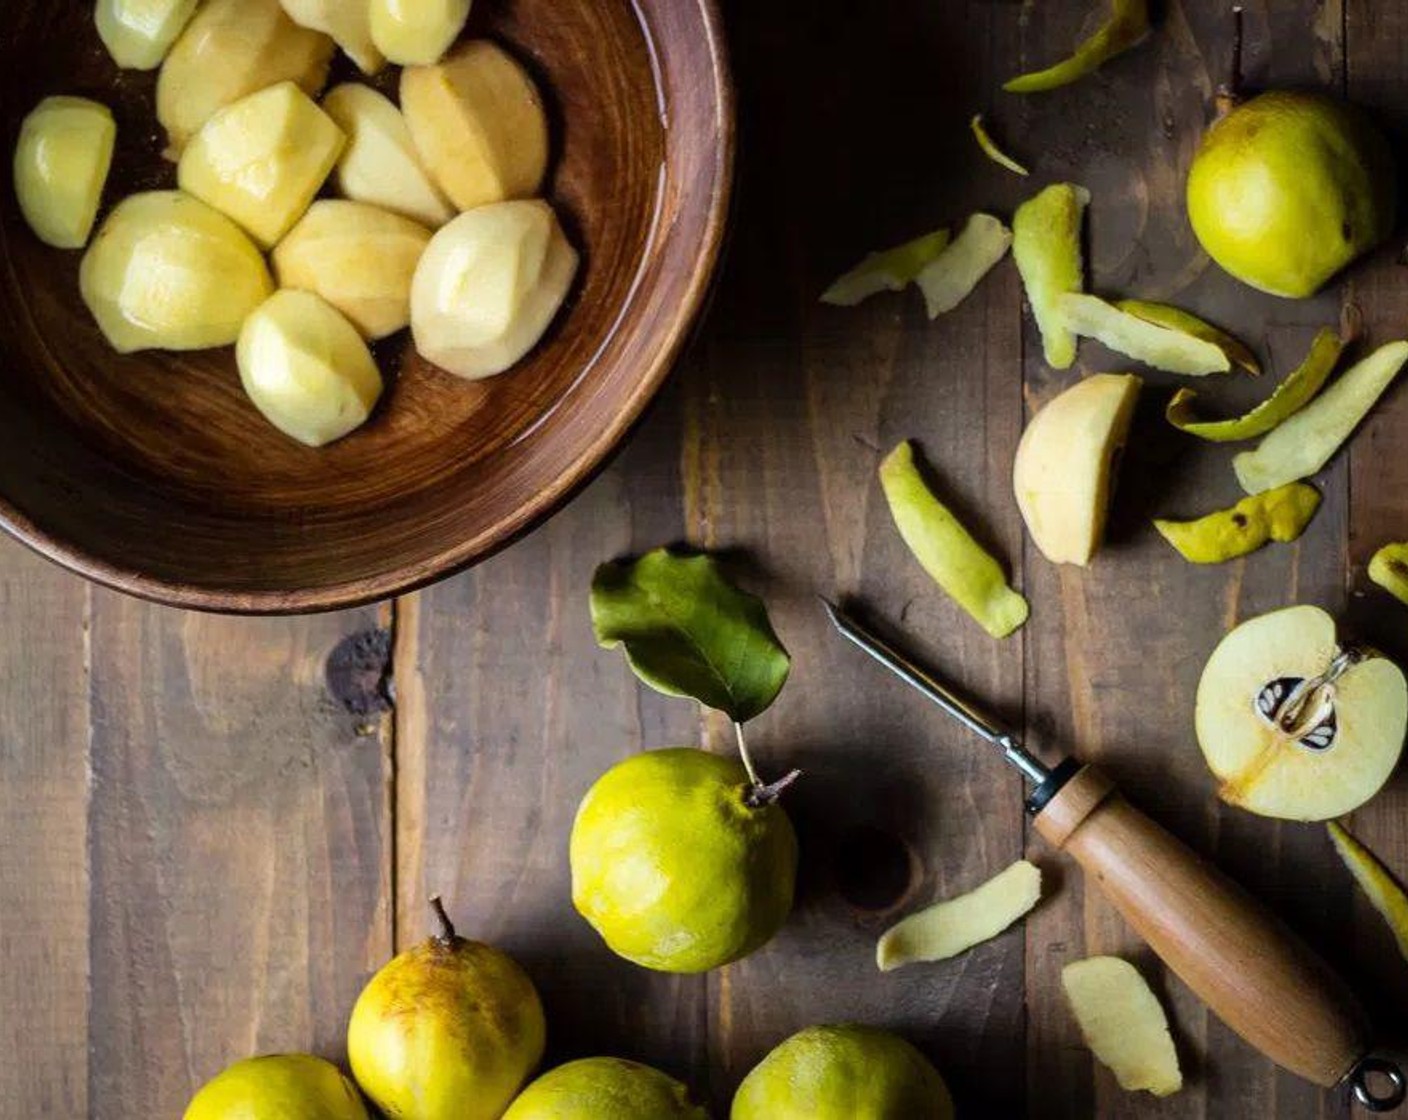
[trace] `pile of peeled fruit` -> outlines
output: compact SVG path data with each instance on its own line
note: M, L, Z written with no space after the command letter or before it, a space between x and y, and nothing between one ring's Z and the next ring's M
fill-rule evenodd
M339 439L366 423L383 391L383 377L368 345L410 327L418 353L450 374L476 380L509 371L536 346L558 314L574 282L580 260L550 204L538 197L548 172L549 130L540 92L524 67L497 43L464 37L470 1L412 5L389 0L205 0L98 0L95 29L118 67L159 71L154 109L176 169L174 189L144 191L118 201L98 223L118 137L112 111L93 100L67 96L47 97L24 120L13 163L18 203L35 236L57 249L82 250L81 294L107 342L119 353L235 347L240 380L252 404L281 432L314 448ZM400 104L355 80L324 92L333 55L339 47L368 77L400 64Z

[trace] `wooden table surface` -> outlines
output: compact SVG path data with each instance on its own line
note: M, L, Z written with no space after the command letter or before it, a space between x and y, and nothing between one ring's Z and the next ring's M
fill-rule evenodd
M882 298L849 312L816 303L823 284L860 255L984 207L1007 213L1040 183L1069 177L1092 188L1092 286L1101 292L1174 299L1244 334L1279 375L1298 362L1314 331L1357 304L1374 342L1408 328L1408 279L1392 245L1317 299L1291 304L1247 291L1210 265L1190 235L1181 185L1228 49L1227 3L1166 0L1156 39L1075 88L1025 100L997 92L1001 79L1075 41L1095 1L799 0L730 5L745 151L733 253L697 345L628 449L566 512L493 561L410 599L331 617L240 621L175 612L94 589L6 543L0 562L0 1117L177 1118L193 1088L232 1059L300 1048L339 1057L348 1009L368 973L427 929L426 893L443 891L467 931L506 947L526 963L546 997L554 1057L609 1051L659 1063L724 1103L749 1066L785 1035L812 1022L859 1019L901 1028L944 1070L969 1117L1343 1117L1349 1105L1274 1070L1208 1014L1142 950L1098 896L1034 843L1020 809L1020 780L827 632L812 594L851 593L904 627L931 663L1003 712L1041 750L1073 744L1108 768L1137 801L1269 901L1358 984L1389 1037L1402 1037L1408 968L1316 827L1275 823L1220 806L1190 729L1193 689L1208 651L1235 620L1298 601L1325 605L1386 650L1408 657L1408 613L1368 586L1363 563L1384 539L1408 537L1408 390L1395 392L1321 480L1327 503L1302 542L1208 570L1183 564L1148 527L1151 514L1195 515L1239 496L1224 451L1177 438L1158 417L1174 379L1153 375L1116 504L1111 544L1088 572L1050 567L1024 539L1010 489L1010 460L1026 414L1076 376L1047 370L1010 262L957 312L930 325L917 298ZM566 839L577 800L606 765L644 747L726 741L725 728L639 687L618 655L595 648L585 605L590 573L600 560L677 540L736 552L795 656L794 678L752 735L766 767L807 771L789 801L805 850L799 906L777 941L740 965L697 979L649 974L613 958L569 907ZM1393 0L1261 0L1248 5L1248 75L1255 85L1328 86L1373 107L1401 139L1408 120L1408 6ZM927 581L894 532L874 479L881 449L917 436L957 504L1008 559L1034 607L1030 626L1006 643L989 640ZM1122 1094L1081 1045L1058 988L1062 964L1097 951L1129 954L1170 1002L1189 1085L1167 1102ZM902 912L980 881L1027 851L1044 866L1055 889L1025 925L949 963L881 976L872 966L875 936ZM1354 818L1354 829L1400 871L1408 871L1408 782L1402 778ZM975 110L1038 174L1023 182L981 159L966 131ZM1229 378L1210 388L1227 408L1257 400L1271 385ZM1083 369L1120 369L1119 359L1087 346Z

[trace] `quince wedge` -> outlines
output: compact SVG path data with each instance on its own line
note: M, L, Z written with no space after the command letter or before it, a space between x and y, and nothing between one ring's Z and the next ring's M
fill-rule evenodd
M443 193L463 212L499 201L529 198L537 194L546 174L549 151L548 125L541 96L528 71L502 48L484 39L467 42L438 64L405 68L401 82L401 107L424 166Z
M371 32L369 6L366 0L279 0L289 17L301 26L330 36L364 74L375 75L383 69L387 60L375 45Z
M471 0L360 0L368 8L372 39L383 54L391 61L401 66L432 65L438 62L451 47L464 29L472 7Z
M383 390L381 374L366 344L351 323L318 295L286 289L275 294L244 322L237 345L237 361L243 386L254 405L279 430L309 447L321 447L345 436L365 423Z
M432 233L406 218L372 206L344 200L322 200L316 203L273 252L273 264L280 287L315 292L349 319L366 340L383 339L409 325L411 289L415 272Z
M453 374L472 380L498 375L514 365L536 346L565 302L580 261L549 204L540 201L496 203L467 212L436 233L418 264L411 291L411 322L416 348L422 357Z
M273 284L259 249L237 225L211 207L183 191L161 191L135 195L120 203L103 223L83 259L80 271L81 294L109 343L121 354L150 349L185 351L225 346L235 342L246 318L273 292Z
M254 93L284 81L293 81L311 97L322 91L336 46L329 36L300 26L290 19L277 0L206 0L181 34L162 65L156 92L158 119L169 135L167 156L175 162L202 126L221 109Z
M1030 422L1019 444L1014 466L1014 485L1018 506L1034 542L1050 562L1088 566L1103 540L1118 453L1125 443L1143 382L1132 374L1096 374L1080 381L1048 403Z
M266 250L277 244L305 213L333 169L346 140L332 120L293 82L283 82L251 95L221 110L202 127L181 158L177 176L182 189L210 204L240 224Z
M345 83L333 89L323 98L322 107L348 139L334 175L338 192L349 200L370 204L407 217L433 230L447 224L457 213L426 173L401 110L389 99L372 88L358 83Z
M111 111L105 106L81 97L50 97L41 102L23 121L14 159L15 194L22 214L40 241L60 249L83 249L92 233L111 166L117 131Z
M199 0L96 0L95 21L99 35L112 58L123 69L150 71L159 67L197 9Z

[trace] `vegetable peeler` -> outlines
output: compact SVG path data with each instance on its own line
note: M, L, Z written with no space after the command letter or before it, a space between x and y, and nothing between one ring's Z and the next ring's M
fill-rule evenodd
M1280 920L1211 865L1126 801L1101 771L1069 757L1051 768L943 683L827 601L822 601L837 631L981 739L998 748L1033 787L1025 803L1036 831L1056 849L1066 852L1091 876L1129 925L1227 1026L1281 1067L1325 1088L1347 1085L1359 1103L1372 1112L1393 1111L1408 1097L1408 1082L1397 1064L1371 1053L1369 1019L1347 985Z

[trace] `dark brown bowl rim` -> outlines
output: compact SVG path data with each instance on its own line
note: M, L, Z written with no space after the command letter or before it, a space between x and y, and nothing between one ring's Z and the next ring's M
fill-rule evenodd
M108 561L60 539L39 526L0 494L0 528L46 559L97 584L161 605L218 613L246 615L285 615L315 613L356 608L413 592L484 561L542 524L566 505L608 465L614 453L621 448L669 376L705 306L722 252L733 193L737 155L736 98L719 0L695 0L704 19L715 94L712 105L718 121L719 141L699 264L669 323L660 332L661 342L611 423L597 434L554 483L480 533L414 565L403 565L384 573L312 589L254 591L167 581Z

